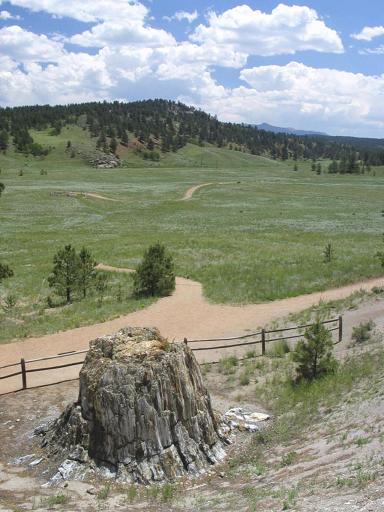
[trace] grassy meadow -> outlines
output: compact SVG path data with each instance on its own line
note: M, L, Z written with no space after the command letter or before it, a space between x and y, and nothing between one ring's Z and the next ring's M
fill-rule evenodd
M177 274L201 281L208 300L236 304L267 301L325 289L380 275L384 272L374 255L381 247L384 228L383 205L384 190L383 169L373 168L372 174L359 176L317 175L310 171L310 162L299 162L299 172L293 171L293 162L279 162L230 150L189 145L178 152L166 155L159 163L148 163L132 153L123 155L125 166L115 170L98 170L90 167L77 155L73 158L64 150L68 139L75 149L93 150L86 131L78 127L63 130L61 136L53 137L46 132L33 133L35 141L55 147L45 159L28 157L8 151L6 155L0 155L0 180L7 187L0 200L0 260L14 268L15 276L1 284L0 295L14 294L19 301L12 311L0 311L0 342L64 329L109 318L147 305L150 301L137 301L131 298L131 278L123 275L110 275L110 288L101 305L95 297L64 307L47 309L46 299L50 292L47 282L55 252L68 242L80 249L83 245L90 248L98 262L121 267L135 267L147 246L158 241L164 243L174 256ZM92 192L118 200L114 202L91 198L56 195L60 192ZM179 201L189 187L207 182L218 183L201 189L188 201ZM334 247L334 259L329 264L323 261L323 250L328 242Z

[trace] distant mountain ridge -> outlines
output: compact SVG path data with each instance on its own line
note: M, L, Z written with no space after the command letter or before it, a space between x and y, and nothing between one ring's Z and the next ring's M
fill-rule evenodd
M327 136L328 134L324 132L313 131L305 130L301 130L290 127L280 127L271 125L267 123L262 123L255 126L259 129L275 133L279 133L290 134L301 136L307 135L316 136Z

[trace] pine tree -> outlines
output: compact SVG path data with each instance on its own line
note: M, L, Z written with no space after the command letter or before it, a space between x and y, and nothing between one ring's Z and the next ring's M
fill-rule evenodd
M171 256L167 254L165 247L159 243L149 247L145 253L142 261L138 267L134 275L134 294L139 297L142 296L164 296L169 295L175 290L175 277L173 260Z
M2 194L5 189L5 185L1 182L0 183L0 198Z
M72 302L74 292L79 288L79 257L76 252L75 248L70 245L67 245L56 253L53 260L54 266L51 274L48 279L49 286L54 289L58 295L65 297L67 303Z
M314 324L305 331L304 340L299 341L293 353L293 361L297 363L296 371L298 380L312 380L328 373L334 372L337 367L337 362L333 354L333 345L331 333L318 319Z
M123 130L121 136L121 144L125 146L128 146L128 142L129 142L128 136L126 130Z
M115 154L117 149L118 145L116 138L112 138L110 142L109 148L110 146L110 151Z
M0 150L5 152L8 146L9 137L8 133L4 130L0 131Z
M95 269L97 264L90 251L83 246L79 254L79 286L82 292L84 298L86 298L87 290L91 287L95 280L96 276L96 271Z

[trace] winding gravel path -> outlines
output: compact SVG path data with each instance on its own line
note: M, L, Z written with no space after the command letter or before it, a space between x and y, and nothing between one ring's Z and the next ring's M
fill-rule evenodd
M21 357L31 359L73 351L88 349L89 341L97 337L112 333L126 326L157 326L162 334L170 339L181 340L185 337L189 339L212 338L241 335L254 331L274 320L305 309L323 300L342 299L359 290L370 290L375 286L383 286L383 278L372 279L338 288L265 303L237 306L209 303L203 295L201 283L184 278L176 277L176 290L172 296L162 298L147 308L104 322L16 342L0 346L0 366L19 361ZM80 366L46 372L37 372L28 375L29 384L35 386L77 377ZM0 381L0 394L20 388L20 376L11 379ZM222 351L196 352L200 361L215 361L228 351ZM47 367L82 360L77 356L70 356L63 361L47 361ZM117 268L102 264L97 267L102 270L121 272L132 272L131 269ZM9 369L0 371L0 376L10 373ZM213 346L218 344L207 342L203 346ZM43 366L41 362L30 367Z

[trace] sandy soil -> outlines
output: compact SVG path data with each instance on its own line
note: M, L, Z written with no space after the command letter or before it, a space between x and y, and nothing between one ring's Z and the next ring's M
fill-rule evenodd
M191 199L194 193L200 189L214 184L215 183L206 183L198 185L189 188L186 192L182 199L183 201Z
M98 199L115 202L119 202L119 200L111 198L106 197L95 193L82 193L81 195L92 198Z
M120 202L119 200L107 197L96 193L84 192L66 192L60 193L59 191L58 195L66 195L69 197L84 197L98 199L108 201L116 202Z
M189 188L186 192L181 200L186 201L184 200L188 200L192 198L195 192L196 192L200 189L208 186L219 185L228 185L236 183L237 182L219 182L217 183L211 182L207 183L205 183L194 186Z
M383 278L374 279L338 288L266 303L238 306L211 304L204 298L201 283L179 277L176 280L176 289L173 295L159 300L147 308L109 321L34 338L30 338L20 341L0 346L0 366L20 361L22 357L28 360L67 352L87 349L90 340L115 332L126 326L156 326L162 334L172 340L217 338L233 336L255 332L273 320L284 317L290 313L301 311L323 300L343 299L358 290L369 290L375 286L382 286ZM37 372L28 375L28 386L36 386L78 377L80 366L76 366L48 372ZM227 353L226 349L196 352L199 362L215 361ZM0 382L0 394L20 389L20 375ZM116 269L102 264L99 268L122 272L131 272L131 269ZM66 358L65 363L83 361L78 355ZM17 367L0 371L0 376L19 371ZM207 342L193 346L215 346L218 342ZM57 362L48 361L45 366L55 366ZM33 364L28 368L36 368L37 364ZM380 304L378 313L383 309ZM38 367L44 366L41 362Z
M148 499L142 489L142 495L129 500L126 486L113 487L105 499L97 495L106 483L97 479L88 482L74 481L62 482L56 487L42 487L56 471L57 463L45 458L38 439L32 435L34 428L57 417L67 404L77 399L78 383L74 382L21 392L0 397L0 512L12 512L16 510L31 510L43 511L56 508L70 512L113 511L117 510L128 511L218 512L227 511L248 512L276 512L290 509L305 512L384 512L384 476L382 450L384 435L384 403L383 392L384 376L382 372L368 382L359 383L341 403L322 412L321 418L304 431L298 431L297 437L290 442L271 447L265 446L262 468L248 455L252 453L253 434L245 433L237 434L224 462L207 475L179 482L179 491L171 502L165 503L160 496ZM239 387L237 380L231 381L229 377L212 369L205 377L215 409L222 412L235 405L261 411L252 384ZM55 507L49 506L48 498L61 494L68 496L68 503ZM14 459L30 455L29 459L19 463ZM294 454L293 462L281 463ZM358 314L365 317L364 311L359 309ZM235 462L240 455L243 462ZM29 464L41 460L37 465Z

